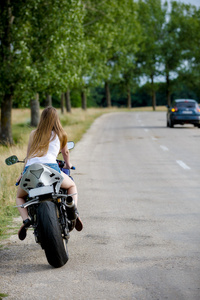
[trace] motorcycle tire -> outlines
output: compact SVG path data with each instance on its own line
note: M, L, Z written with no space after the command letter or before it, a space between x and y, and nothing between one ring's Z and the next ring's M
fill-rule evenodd
M62 238L61 228L58 219L58 212L55 203L48 201L40 203L38 210L38 231L40 238L41 245L45 252L48 263L52 266L56 268L63 267L61 266L65 265L69 258L68 254L67 245L67 240Z

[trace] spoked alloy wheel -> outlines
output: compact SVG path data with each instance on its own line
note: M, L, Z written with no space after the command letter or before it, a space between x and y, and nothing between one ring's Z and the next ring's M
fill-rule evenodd
M64 266L68 260L67 240L63 239L62 237L60 225L58 219L57 212L57 208L54 202L48 201L40 203L38 210L38 226L41 245L45 252L47 260L52 267L58 268Z

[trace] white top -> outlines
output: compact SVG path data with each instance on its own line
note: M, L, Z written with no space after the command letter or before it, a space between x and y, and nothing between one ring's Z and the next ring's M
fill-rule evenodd
M41 157L34 157L27 160L26 166L27 166L31 165L35 163L40 163L44 164L48 163L53 164L57 164L56 159L59 153L60 149L60 141L57 134L55 139L50 141L48 150L46 155L45 155ZM53 138L53 132L52 134L51 139Z

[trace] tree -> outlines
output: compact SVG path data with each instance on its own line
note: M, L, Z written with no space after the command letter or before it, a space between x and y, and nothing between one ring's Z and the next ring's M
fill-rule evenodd
M77 66L82 52L80 43L82 28L81 23L82 15L81 17L82 7L79 0L71 1L64 0L56 1L49 1L40 1L33 12L33 16L30 21L30 31L31 41L29 44L29 48L31 59L31 74L34 78L30 79L31 85L29 87L33 93L43 92L49 95L55 94L59 95L64 93L68 88L68 86L73 84L77 80L78 76L77 74L79 69ZM64 108L61 109L62 113L64 112Z
M82 19L82 6L79 0L70 1L66 0L27 0L23 1L9 0L2 0L0 4L0 75L1 115L1 132L0 139L2 143L13 144L11 128L11 116L12 104L15 94L21 94L26 91L30 99L37 101L39 92L50 95L54 93L60 93L60 90L67 89L69 84L78 80L78 75L76 69L82 49L79 41L81 37L82 24L78 21ZM37 109L31 113L37 112Z
M39 99L39 95L37 94L35 99L31 99L30 103L31 111L31 123L30 125L34 127L36 127L38 125L39 121L40 112Z
M120 6L118 2L116 6L121 8L116 11L115 18L115 30L116 34L113 40L113 44L111 52L109 50L108 60L106 64L107 66L107 74L111 74L106 79L112 84L119 84L126 95L127 101L126 105L130 108L131 106L131 88L137 80L138 76L138 71L136 63L136 53L140 50L138 46L142 39L141 32L141 27L138 21L137 17L137 13L138 5L132 1L124 1L124 5Z
M152 96L152 105L154 111L156 108L156 87L154 83L155 81L155 77L160 74L161 51L162 29L165 23L166 19L165 20L166 14L166 6L163 6L160 0L139 0L138 5L139 3L139 12L138 10L139 17L138 17L142 27L143 40L140 44L140 51L137 55L138 62L145 75L150 79L150 83Z
M133 0L99 1L96 0L92 1L87 0L83 1L86 13L84 19L84 31L86 54L85 67L83 67L82 77L84 82L83 86L90 86L103 85L104 82L107 106L111 106L111 103L109 87L112 82L119 82L122 75L122 69L127 63L127 55L131 50L134 54L139 38L138 23L136 19L136 5Z
M172 90L171 84L171 80L172 74L177 74L183 62L184 58L184 52L188 50L188 45L190 45L186 43L187 38L187 34L182 31L187 25L188 14L188 10L189 6L175 1L171 1L171 8L169 12L166 17L166 22L164 25L162 32L162 40L161 51L162 59L161 61L164 67L164 71L166 79L166 90L167 102L169 106L171 103L171 99L170 95Z
M25 78L26 72L26 66L29 58L29 54L26 45L23 41L23 36L26 29L25 22L27 17L25 12L26 12L28 5L28 1L16 0L2 0L0 3L0 84L1 106L1 130L0 139L1 143L6 144L12 144L13 142L11 126L11 118L12 102L15 90L17 85ZM30 1L30 7L32 2Z
M50 106L52 106L52 96L48 94L46 96L45 103L45 107Z
M191 90L196 91L196 95L200 94L200 54L199 50L200 30L200 8L197 9L195 6L189 5L185 5L184 12L183 10L184 17L181 24L181 28L180 37L185 37L182 40L182 47L183 51L182 56L182 63L178 70L179 80L185 83L187 87Z
M66 108L67 112L71 113L71 102L70 95L70 91L69 88L65 94L65 100Z

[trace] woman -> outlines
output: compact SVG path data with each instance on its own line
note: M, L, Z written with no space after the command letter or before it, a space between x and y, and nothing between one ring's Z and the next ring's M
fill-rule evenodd
M32 131L30 135L29 140L27 152L27 156L25 162L24 174L28 167L34 163L40 163L45 164L61 173L64 179L62 182L61 187L68 190L68 194L75 194L73 197L77 207L77 189L75 184L73 180L67 175L63 172L61 172L56 161L57 155L61 152L63 156L65 163L65 168L70 169L72 166L70 162L69 155L69 151L67 147L67 135L63 129L59 119L58 114L56 109L52 107L48 107L43 110L41 115L39 123L37 129ZM23 221L23 225L21 227L18 234L20 240L24 240L26 238L26 234L27 228L32 224L29 218L27 209L19 207L19 211ZM27 194L19 185L17 193L16 204L20 205L24 204ZM82 231L83 226L81 221L78 215L75 228L79 231ZM18 179L19 182L22 176L22 175Z

